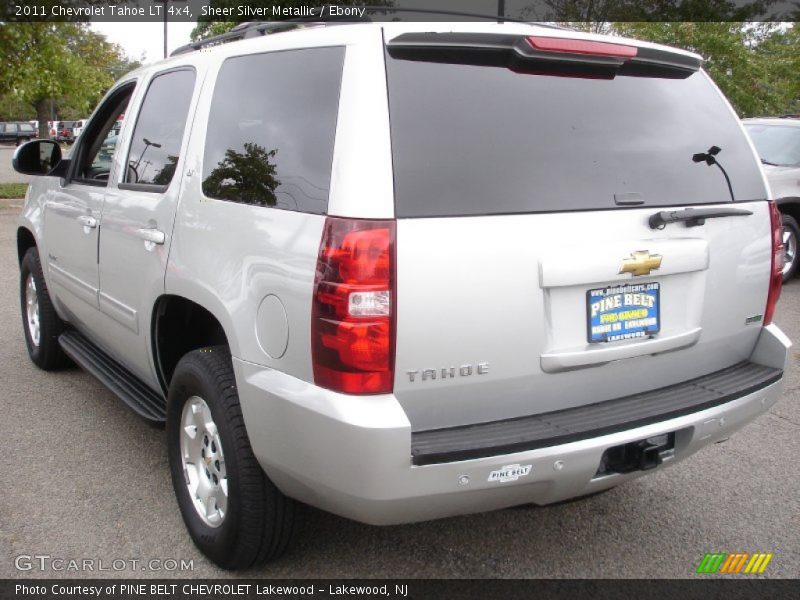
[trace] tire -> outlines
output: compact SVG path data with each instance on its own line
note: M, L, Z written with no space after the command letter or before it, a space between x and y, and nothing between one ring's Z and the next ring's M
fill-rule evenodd
M797 275L800 262L798 259L798 244L800 241L800 228L797 221L793 216L783 213L782 220L784 248L786 259L783 272L783 281L787 282Z
M19 146L29 141L29 138L18 138L16 142L16 146Z
M60 347L58 337L64 330L64 324L56 313L49 295L37 248L28 249L22 260L20 275L20 299L22 322L28 354L33 363L45 371L60 369L72 363ZM35 306L29 306L29 299L36 299ZM31 283L33 288L28 290Z
M170 468L177 501L185 524L193 541L201 552L220 567L231 570L252 567L279 558L286 550L293 535L296 513L296 503L282 494L263 472L252 451L242 415L229 350L225 345L193 350L180 360L173 375L168 396L166 429ZM189 432L193 429L197 441L194 445ZM190 457L185 465L183 455ZM224 495L223 481L228 487Z

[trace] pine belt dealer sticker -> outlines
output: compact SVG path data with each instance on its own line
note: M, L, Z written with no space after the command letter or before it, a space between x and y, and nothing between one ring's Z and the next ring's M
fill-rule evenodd
M587 328L589 343L609 342L648 337L660 331L660 284L656 282L621 285L587 291Z
M526 476L532 471L532 465L526 465L515 464L504 466L498 470L496 470L491 472L488 479L489 482L498 482L502 483L511 481L515 481L522 477Z

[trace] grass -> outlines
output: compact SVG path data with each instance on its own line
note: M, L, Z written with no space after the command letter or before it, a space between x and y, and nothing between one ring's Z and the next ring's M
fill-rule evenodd
M0 199L11 199L24 198L28 185L23 183L0 183Z

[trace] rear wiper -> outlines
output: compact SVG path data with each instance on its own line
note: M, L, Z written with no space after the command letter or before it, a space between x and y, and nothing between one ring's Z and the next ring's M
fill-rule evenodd
M760 160L762 164L773 166L779 166L777 163L771 162L763 158L760 159Z
M651 229L663 229L667 224L680 221L685 222L686 227L691 227L704 225L706 219L733 216L748 216L753 214L750 210L731 208L725 209L687 209L675 211L661 211L650 216L649 221L649 225Z

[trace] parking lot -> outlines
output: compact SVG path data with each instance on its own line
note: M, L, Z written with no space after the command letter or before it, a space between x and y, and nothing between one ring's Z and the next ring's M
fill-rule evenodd
M0 183L28 183L31 177L19 174L11 166L12 157L16 147L12 144L0 144Z
M684 462L593 498L547 507L530 506L427 523L381 528L360 524L307 508L297 542L283 560L244 575L256 577L633 577L637 578L692 577L705 552L774 552L764 577L800 577L800 380L800 349L794 347L784 397L772 410L725 443L714 445ZM27 358L19 318L15 223L21 201L0 201L0 332L0 411L0 466L0 578L36 576L114 576L114 571L83 573L16 569L15 558L21 555L71 559L119 560L192 559L194 568L190 572L123 570L117 576L230 576L204 559L188 539L175 502L167 467L164 431L149 428L92 378L76 368L49 375L36 369ZM800 279L785 287L776 320L792 340L800 340Z

